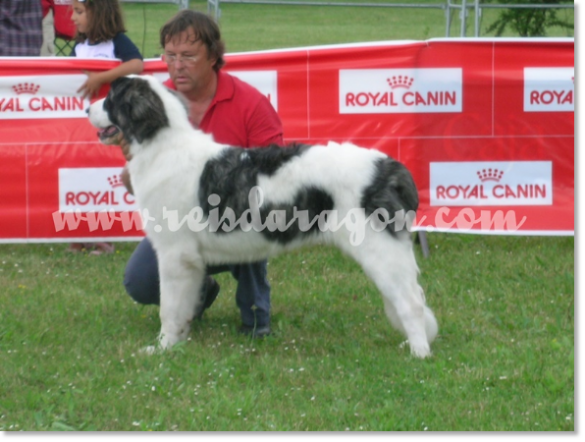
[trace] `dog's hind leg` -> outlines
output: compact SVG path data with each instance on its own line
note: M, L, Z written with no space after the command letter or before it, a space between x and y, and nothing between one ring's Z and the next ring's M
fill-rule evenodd
M389 236L385 231L375 234L367 234L362 244L344 248L361 265L365 272L374 282L382 294L385 308L385 312L392 325L406 336L412 353L416 357L424 358L431 355L430 344L437 335L438 329L436 320L432 312L426 305L423 292L417 281L418 269L410 241L404 237L399 239Z
M194 316L196 308L200 301L200 291L205 274L205 268L203 264L198 265L188 259L179 252L172 252L159 258L160 288L160 308L161 330L159 337L159 345L161 349L166 349L187 338L190 331L191 322Z

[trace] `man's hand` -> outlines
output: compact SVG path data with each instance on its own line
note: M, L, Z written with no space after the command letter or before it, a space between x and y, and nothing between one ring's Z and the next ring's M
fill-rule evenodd
M115 135L108 139L107 140L107 144L112 145L119 145L127 161L129 161L132 159L132 155L130 151L130 144L123 135L121 131Z
M126 164L120 176L122 181L129 193L133 195L134 194L133 189L131 184L130 175L128 169L128 165Z
M117 143L120 147L127 161L129 161L132 159L132 155L130 151L130 143L122 136L121 137L118 143ZM119 134L122 135L121 133Z
M130 143L126 139L121 131L112 136L108 138L103 138L100 140L102 144L109 145L120 146L123 154L127 161L129 161L132 159L132 155L130 151Z
M129 161L133 158L130 152L130 143L124 138L122 133L120 132L115 136L108 141L112 140L113 142L108 144L114 144L119 145L127 161ZM122 181L129 193L133 195L133 189L131 183L130 176L127 163L120 175L122 180Z
M120 146L123 154L127 161L129 161L132 159L132 155L130 151L130 143L126 140L121 131L118 132L118 133L106 139L101 140L102 143L108 145L115 145ZM126 164L120 176L121 176L122 181L125 186L130 194L133 194L133 191L127 164Z

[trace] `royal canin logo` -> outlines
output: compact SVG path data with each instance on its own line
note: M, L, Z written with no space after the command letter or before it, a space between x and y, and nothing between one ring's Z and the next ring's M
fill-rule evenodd
M462 68L431 68L429 69L383 69L339 70L339 87L340 113L344 114L391 113L418 113L461 112L462 104Z
M387 82L391 88L392 89L403 88L410 89L410 88L414 81L414 78L407 76L398 75L387 79Z
M431 205L437 206L518 205L547 205L552 204L552 166L550 161L527 161L525 162L499 162L485 163L479 162L441 163L431 163L430 168L431 190Z
M553 112L574 111L574 103L575 99L574 88L574 68L524 68L524 110L527 112Z
M492 181L499 182L503 176L504 172L497 169L493 169L489 168L490 169L482 169L481 171L477 171L477 175L479 178L481 182Z
M35 95L41 87L38 85L33 83L29 83L25 82L26 83L20 83L14 86L12 86L13 91L18 95L24 94L28 94Z
M59 169L60 212L79 209L83 212L99 211L104 210L122 211L137 210L134 198L125 188L120 175L121 168L76 168L72 169Z
M115 175L107 178L107 182L112 190L65 192L65 204L72 207L93 205L91 206L118 206L122 203L129 204L134 204L134 197L127 191L120 196L114 189L124 186L120 175Z
M41 88L40 85L32 83L19 83L11 87L17 96L9 98L0 98L0 113L5 114L11 112L23 112L27 111L38 112L46 112L79 110L83 111L85 106L83 97L72 97L68 96L58 97L51 97L35 96ZM33 95L32 98L21 97L24 95Z
M123 187L124 185L122 180L121 175L113 175L115 176L108 177L107 180L112 189L119 187Z
M57 118L86 118L85 110L89 104L89 100L84 99L80 96L75 96L75 92L87 77L83 75L64 75L60 76L13 77L5 76L0 78L0 119L25 119L32 118L36 119Z

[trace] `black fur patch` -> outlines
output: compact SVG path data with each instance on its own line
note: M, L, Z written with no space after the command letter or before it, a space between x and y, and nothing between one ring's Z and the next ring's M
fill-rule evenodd
M388 216L388 220L395 218L398 212L403 210L405 214L409 212L416 212L419 203L418 198L418 193L415 184L411 175L404 165L388 157L388 158L381 159L376 162L376 170L371 183L365 190L361 202L362 206L365 210L368 217L378 209L383 209L387 210ZM390 233L395 234L403 229L400 222L386 224L386 228ZM379 218L383 222L388 221Z
M250 210L249 197L251 189L258 185L259 174L270 176L277 172L283 165L306 152L311 146L296 144L283 148L276 146L249 149L235 148L226 149L220 156L207 162L200 179L199 200L204 213L208 218L212 210L216 209L220 219L231 209L236 220L241 220L246 211ZM301 190L294 196L294 201L283 205L264 204L259 208L260 222L266 227L261 230L262 234L271 240L285 244L304 234L313 234L318 232L318 222L310 223L325 211L333 210L334 206L333 198L321 188L309 187ZM231 223L225 221L214 226L218 233L225 232L224 228L230 228ZM212 194L218 195L220 199L219 204L211 205L207 198ZM295 206L297 211L306 211L303 218L295 217ZM247 221L252 222L251 217L247 216ZM278 228L286 225L286 229ZM268 226L277 226L272 229Z
M279 213L283 215L282 219L287 221L287 228L278 230L266 228L262 231L263 235L269 239L284 244L288 243L303 235L312 234L318 234L320 222L326 222L327 212L334 210L334 201L330 194L323 190L315 187L309 187L301 190L295 195L294 202L289 205L267 205L261 212L262 221L267 226L283 224L278 222ZM298 212L303 212L303 216L299 216ZM295 214L295 207L297 211Z
M140 143L152 137L160 130L169 126L169 121L162 101L158 94L152 90L146 79L122 77L112 82L110 91L104 102L104 107L111 122L121 130L125 138L130 141L135 140Z

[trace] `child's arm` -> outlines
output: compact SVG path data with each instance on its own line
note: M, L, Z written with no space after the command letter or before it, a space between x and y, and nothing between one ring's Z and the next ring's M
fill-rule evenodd
M101 72L93 72L83 71L88 75L88 79L86 81L77 91L82 93L83 98L96 96L103 84L108 84L120 77L132 74L138 74L142 72L144 64L141 59L131 59L110 70Z

